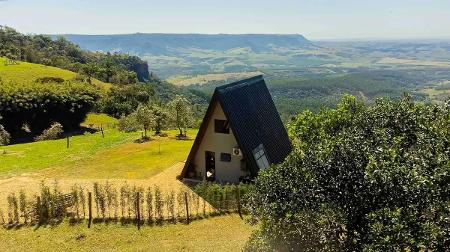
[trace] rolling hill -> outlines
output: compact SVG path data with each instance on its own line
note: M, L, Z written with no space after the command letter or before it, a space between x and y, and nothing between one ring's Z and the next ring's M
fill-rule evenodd
M267 52L277 47L288 48L295 48L313 45L312 43L303 36L298 34L288 35L260 34L219 34L215 35L201 34L155 34L138 33L134 34L114 35L77 35L71 34L63 35L64 37L85 49L93 51L112 51L129 52L137 54L144 54L165 55L170 54L181 48L196 48L206 50L213 50L224 51L236 48L248 48L255 52Z
M15 64L6 64L6 58L0 57L0 76L1 80L6 82L11 81L16 83L27 82L33 82L39 79L49 77L60 78L64 80L73 80L77 75L76 73L66 70L55 67L47 66L38 64L16 61ZM110 88L111 84L100 81L94 78L92 81L94 85L101 87L106 90Z
M217 73L236 73L268 68L287 68L298 67L328 63L315 54L310 54L310 50L315 50L316 46L302 35L295 34L289 35L265 34L242 34L238 35L224 34L209 35L205 34L150 34L139 33L135 34L115 35L61 35L84 49L95 51L129 53L140 57L148 62L150 70L163 78L176 76ZM304 55L303 51L308 51L308 55Z

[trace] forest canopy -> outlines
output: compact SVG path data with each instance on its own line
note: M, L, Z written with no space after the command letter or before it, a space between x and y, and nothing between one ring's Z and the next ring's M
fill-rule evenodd
M80 73L94 77L105 82L120 84L128 84L149 79L148 63L138 57L125 54L93 52L83 50L78 46L61 37L54 39L52 37L43 35L24 35L9 27L0 26L0 57L5 57L9 59L52 66Z

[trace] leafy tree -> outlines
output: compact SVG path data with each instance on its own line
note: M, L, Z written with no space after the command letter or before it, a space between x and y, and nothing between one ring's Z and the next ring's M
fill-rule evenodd
M374 104L368 105L359 102L353 97L345 97L336 109L324 109L315 114L307 110L297 116L289 126L289 132L295 149L284 163L261 172L249 200L253 218L262 222L259 231L255 233L248 245L248 250L311 250L383 251L426 250L443 251L450 246L450 212L448 207L450 203L450 126L450 104L440 105L426 105L413 102L409 96L396 101L378 98Z
M118 125L118 129L121 131L129 133L130 132L135 132L139 130L140 128L140 126L136 120L136 119L133 113L130 115L121 117L119 120Z
M193 117L189 101L185 98L177 95L173 100L169 102L168 106L170 110L170 116L171 120L176 127L178 128L180 137L186 137L186 133L187 129L191 124L193 120Z
M169 114L166 109L161 106L157 105L153 105L152 110L155 117L155 134L157 135L161 134L162 130L163 129L167 126L169 117Z
M144 131L144 138L147 139L147 131L153 127L155 123L155 117L151 108L147 105L139 105L136 111L135 111L133 115L136 119L137 123L140 124Z
M88 83L91 84L92 84L92 80L91 80L98 72L99 71L97 66L96 65L92 63L89 63L82 66L81 69L82 74L86 75Z

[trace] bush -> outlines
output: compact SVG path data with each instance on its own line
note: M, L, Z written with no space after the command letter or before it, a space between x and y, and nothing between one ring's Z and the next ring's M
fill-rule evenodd
M44 130L42 134L36 137L35 136L35 141L39 141L54 140L61 138L61 137L63 133L63 126L59 123L55 122L57 123L53 123L48 129Z
M10 138L11 138L9 133L6 131L2 125L0 125L0 146L8 145L10 142Z
M395 101L379 98L374 104L368 105L358 102L352 97L345 97L336 109L325 109L315 114L307 110L296 117L288 127L294 146L293 152L283 164L262 171L256 180L256 184L250 196L251 216L261 222L259 232L255 234L252 240L256 248L261 244L270 250L397 251L405 250L416 251L424 250L445 251L450 245L449 205L450 201L450 130L450 105L426 105L414 102L408 97Z
M96 88L87 84L67 82L63 83L52 83L42 84L33 82L31 83L15 83L10 82L0 85L0 113L3 117L0 122L11 135L13 139L24 134L20 127L25 124L30 125L31 133L33 136L40 134L46 129L50 127L53 122L58 122L67 130L77 129L93 106L100 95L100 91Z
M130 115L121 117L119 120L118 127L120 131L127 132L127 133L131 132L135 132L139 130L140 130L140 126L136 119L135 115L133 114Z

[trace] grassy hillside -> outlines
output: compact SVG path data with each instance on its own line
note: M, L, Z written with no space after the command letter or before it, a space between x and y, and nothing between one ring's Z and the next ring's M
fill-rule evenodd
M145 226L139 231L133 226L122 226L118 224L94 224L90 230L84 225L72 225L65 223L54 228L40 228L36 230L29 228L22 228L15 230L7 230L0 228L0 243L3 251L62 251L180 251L241 251L254 227L246 224L237 215L228 215L193 222L189 225L181 224L161 226Z
M179 141L174 138L176 130L169 131L169 137L155 137L153 141L141 144L132 142L140 137L141 132L127 133L120 132L114 128L104 129L105 139L100 132L92 134L88 133L70 138L70 147L66 148L66 139L36 142L0 147L3 154L0 154L0 178L13 177L24 173L37 172L44 170L47 177L60 178L148 178L169 167L177 162L185 160L193 141ZM93 114L88 116L88 120L83 124L90 125L96 125L103 124L105 128L108 123L113 123L115 119L102 115ZM189 130L188 135L195 137L196 130Z
M29 82L35 81L40 78L49 77L53 77L60 78L66 80L71 80L75 78L77 74L73 72L66 70L54 67L37 64L30 63L17 61L16 64L10 65L5 65L7 59L0 57L0 78L4 81L11 81L15 83L20 83L24 81ZM111 84L102 82L93 78L93 84L107 89L111 87Z

